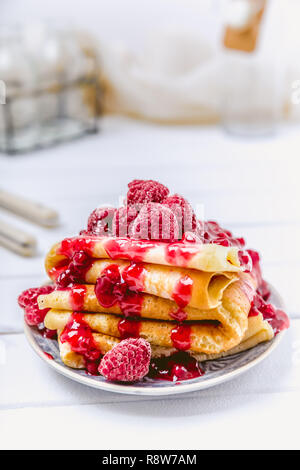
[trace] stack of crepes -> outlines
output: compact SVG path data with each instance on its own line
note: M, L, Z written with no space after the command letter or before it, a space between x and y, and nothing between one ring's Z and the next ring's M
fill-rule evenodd
M56 287L50 294L38 296L39 309L49 309L44 320L45 327L51 330L57 330L61 359L68 366L75 368L85 368L100 361L101 356L106 353L123 339L129 337L142 337L150 343L153 357L168 356L177 351L186 351L198 361L203 361L233 354L251 348L259 343L273 338L274 331L269 321L258 311L248 316L260 281L256 270L252 270L250 254L238 247L199 243L197 239L192 237L169 243L147 240L136 240L129 237L99 237L86 235L78 237L65 239L52 248L46 258L46 271Z

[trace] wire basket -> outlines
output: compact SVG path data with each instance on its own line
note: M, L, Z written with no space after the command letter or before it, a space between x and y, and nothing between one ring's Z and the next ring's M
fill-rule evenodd
M98 117L101 112L100 100L101 92L98 77L99 68L97 55L92 48L86 48L84 44L74 32L51 30L44 27L42 40L36 42L34 47L29 48L26 39L26 29L0 32L0 76L2 96L0 102L0 151L9 154L14 154L47 147L98 131Z

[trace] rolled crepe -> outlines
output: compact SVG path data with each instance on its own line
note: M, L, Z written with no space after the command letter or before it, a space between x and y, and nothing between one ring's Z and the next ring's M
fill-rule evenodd
M165 243L146 240L136 240L128 238L114 237L98 237L86 236L82 237L68 238L53 246L47 255L45 265L47 273L51 276L57 267L61 266L67 262L77 251L83 251L93 258L100 259L104 258L117 259L122 259L161 265L184 267L209 272L238 272L246 269L246 265L242 264L240 254L243 254L249 261L249 257L246 252L242 252L236 247L226 247L215 244L204 244L184 242Z
M86 361L82 355L76 352L72 351L70 344L66 342L61 343L60 338L61 331L58 331L58 340L60 355L63 363L69 367L77 369L84 369L86 366ZM97 334L93 334L94 342L103 355L110 350L120 342L120 340L106 335Z
M74 307L74 299L79 291L80 293L80 307L78 310L82 312L110 313L122 315L121 306L117 303L110 307L105 307L100 304L95 294L95 289L93 285L76 285L62 290L55 290L49 294L38 296L39 309L49 308L61 310L77 310ZM140 316L144 318L163 320L174 320L180 311L183 320L200 320L219 319L210 317L215 313L211 310L203 309L203 310L191 307L178 308L178 305L173 301L145 293L141 293L141 297Z
M142 272L140 276L139 285L139 289L145 293L151 294L165 299L174 300L180 305L180 295L181 285L188 285L188 296L186 294L184 299L188 306L200 309L207 309L214 308L221 304L223 293L227 286L239 278L237 273L222 272L214 273L182 268L157 265L146 263L141 263ZM97 280L105 271L108 266L113 265L118 265L121 274L130 266L130 262L121 260L96 260L84 275L86 283L95 284ZM54 294L58 297L64 297L58 293ZM90 296L91 294L91 289L87 289ZM98 311L93 309L89 311Z
M232 348L238 344L242 339L246 331L248 324L248 314L250 307L250 299L241 287L241 280L229 285L225 292L222 305L214 309L202 312L202 320L206 320L206 324L200 323L192 324L190 335L190 350L195 352L209 354L217 354ZM139 335L154 345L166 347L173 347L172 334L173 329L177 326L177 323L168 321L148 320L142 318L139 322ZM118 338L121 337L120 328L120 322L124 321L124 318L110 313L87 313L82 315L82 319L93 331ZM51 309L47 314L44 321L46 327L53 330L62 330L70 319L73 312L65 310ZM217 324L207 323L207 320L217 321ZM184 323L181 328L190 328ZM130 323L134 320L125 320Z
M233 337L228 338L223 335L220 327L209 324L193 324L191 325L185 324L180 326L183 330L183 336L187 331L188 339L190 346L187 350L197 352L203 352L208 354L217 353L228 349L237 343ZM172 332L178 325L173 322L166 322L150 320L142 320L137 323L135 320L126 320L129 329L139 329L138 336L143 338L151 344L164 347L174 347L172 339ZM121 324L124 320L116 315L104 314L83 314L82 318L92 331L100 333L117 338L121 338ZM50 310L47 314L45 320L45 326L50 329L55 330L59 330L63 329L71 318L72 312L54 310ZM137 328L133 327L137 324ZM190 334L187 330L190 329Z
M248 328L241 343L228 351L217 354L198 354L192 351L190 353L196 360L201 361L212 360L236 354L251 348L265 341L271 340L274 335L273 330L267 321L263 320L261 313L255 317L249 317ZM85 369L85 361L83 356L73 351L67 342L61 343L59 339L60 356L65 365L72 368L81 369ZM95 343L99 348L102 354L104 354L114 347L120 340L107 335L97 333L93 333L93 338ZM153 357L169 356L177 351L175 348L162 347L151 344L152 356ZM61 332L59 331L58 338Z
M169 320L180 319L179 314L186 316L185 320L189 320L193 321L198 320L209 320L218 321L221 325L220 329L227 340L231 336L232 341L240 341L246 331L248 314L250 307L251 297L246 289L249 285L253 292L255 287L253 277L242 273L242 278L228 285L223 294L222 303L213 309L203 309L203 310L187 307L178 310L178 306L174 302L155 296L146 294L142 294L142 300L140 308L140 317L144 318L160 320ZM61 319L65 318L63 314L66 311L70 311L74 310L73 305L76 291L81 291L81 296L82 308L76 309L85 312L92 312L92 316L99 312L103 312L121 315L122 313L120 306L116 304L111 307L107 308L100 305L95 295L94 286L87 286L77 286L63 290L56 290L49 294L39 296L38 301L40 309L49 308L61 312ZM57 329L61 327L50 324L50 314L46 318L48 328L53 329Z

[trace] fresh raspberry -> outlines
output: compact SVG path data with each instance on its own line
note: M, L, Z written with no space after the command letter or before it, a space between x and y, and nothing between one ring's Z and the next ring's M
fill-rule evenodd
M138 215L138 211L133 204L132 206L125 206L121 207L115 212L112 224L112 232L114 236L121 237L128 236L129 232L129 227L131 223Z
M25 309L25 314L24 316L26 323L32 326L37 325L43 322L46 315L49 309L47 308L40 310L38 306L37 299L39 295L48 294L54 290L54 286L41 286L43 287L33 288L23 291L18 298L18 302L21 308Z
M197 221L197 234L203 239L203 243L217 244L228 247L231 246L242 248L245 246L245 240L242 238L234 237L230 231L223 228L215 221Z
M127 195L127 201L128 205L137 204L142 204L150 202L154 202L159 203L163 201L167 197L169 193L169 189L165 186L158 182L153 180L134 180L127 185L129 189Z
M139 214L130 226L129 234L132 238L141 239L145 239L165 241L171 242L179 239L179 229L177 219L171 210L167 207L157 203L149 203L143 206Z
M54 288L54 286L48 285L40 287L27 289L20 294L18 298L18 302L21 308L25 308L29 306L37 305L37 299L39 295L44 295L53 292Z
M112 222L116 209L111 207L99 207L94 210L90 215L88 219L87 230L87 234L91 235L102 236L110 236L112 232Z
M201 244L203 243L202 238L196 233L198 232L186 232L183 234L182 241L186 243L197 244Z
M196 230L197 222L196 216L189 202L179 194L175 194L164 199L163 204L169 208L175 215L177 219L179 227L180 233L180 239L185 232L192 232Z
M101 361L98 369L101 375L112 381L132 382L140 380L148 373L149 369L151 354L151 348L148 342L141 338L129 338L122 341L111 350L107 352Z

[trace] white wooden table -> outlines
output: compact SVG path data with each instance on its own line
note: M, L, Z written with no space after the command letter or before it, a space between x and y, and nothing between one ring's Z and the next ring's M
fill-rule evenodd
M300 136L298 127L284 127L276 136L250 140L230 137L217 128L159 126L113 117L103 119L99 135L47 150L16 157L0 156L0 183L2 187L38 200L59 210L62 222L60 228L49 230L40 228L1 212L0 216L36 235L39 241L39 255L31 259L24 259L0 248L0 446L4 448L94 448L106 449L155 448L278 448L299 447L300 394L300 242L300 185ZM257 248L263 255L264 275L283 295L291 320L291 327L280 346L271 357L241 377L212 389L188 395L151 400L102 392L76 384L50 370L30 349L22 332L22 313L16 303L16 297L23 289L40 284L45 279L43 259L49 246L65 236L75 234L85 225L88 214L100 203L118 204L118 195L126 193L126 183L134 178L159 179L174 191L184 194L193 204L204 203L206 218L216 219L246 238L249 246Z

